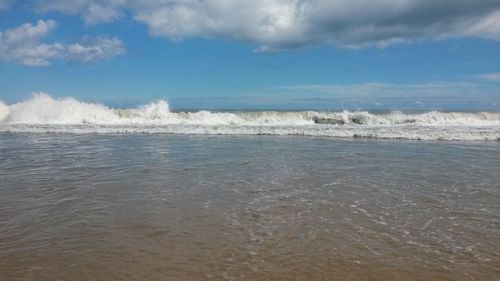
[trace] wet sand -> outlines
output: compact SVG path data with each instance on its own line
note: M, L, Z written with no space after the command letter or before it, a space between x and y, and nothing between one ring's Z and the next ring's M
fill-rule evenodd
M345 140L326 138L258 136L91 135L55 134L19 134L1 133L0 139L0 280L319 280L500 280L500 144L495 142L443 142L364 140Z

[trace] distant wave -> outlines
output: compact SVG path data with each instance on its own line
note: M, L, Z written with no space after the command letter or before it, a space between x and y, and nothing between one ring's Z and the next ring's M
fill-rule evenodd
M195 112L172 112L167 102L163 100L135 108L123 109L113 109L101 104L81 102L73 98L65 98L57 99L45 94L35 94L30 100L10 105L0 102L0 131L25 132L114 133L167 133L190 134L258 134L281 135L306 135L323 136L422 139L483 140L498 140L500 136L500 112L443 112L405 113L397 111L388 113L376 114L364 111L321 112L313 111L287 112L268 111L246 112L212 112L203 110Z

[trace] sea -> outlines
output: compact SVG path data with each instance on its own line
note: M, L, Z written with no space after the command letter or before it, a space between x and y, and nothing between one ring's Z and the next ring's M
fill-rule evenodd
M10 105L0 102L0 280L283 280L500 280L500 112L312 111L173 111L165 100L134 108L116 109L101 104L84 102L71 98L55 98L38 94L30 100Z

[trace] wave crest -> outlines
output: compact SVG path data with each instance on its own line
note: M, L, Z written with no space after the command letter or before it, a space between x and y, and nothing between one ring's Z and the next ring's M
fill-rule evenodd
M10 108L6 104L1 101L0 102L0 125L6 117L10 114Z
M87 103L71 98L53 98L43 93L37 93L29 100L10 105L0 102L0 131L55 132L91 132L95 133L126 132L178 133L199 134L282 134L354 137L358 136L388 138L433 139L487 139L494 140L500 138L500 112L441 112L435 111L420 113L404 113L399 111L375 114L365 111L320 112L314 111L287 112L269 111L243 112L212 112L203 110L195 112L172 112L168 103L164 99L137 108L115 109L97 103Z

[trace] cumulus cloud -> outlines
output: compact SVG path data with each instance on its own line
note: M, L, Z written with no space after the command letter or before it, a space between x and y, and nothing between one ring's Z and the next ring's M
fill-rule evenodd
M108 59L124 53L125 49L122 41L115 37L111 38L97 37L99 38L94 38L82 43L71 44L66 47L66 58L70 60L83 62L86 63L94 62L99 60Z
M39 11L43 12L52 11L59 11L71 15L81 15L86 24L90 25L100 23L110 22L124 16L123 9L129 1L125 0L104 0L100 1L80 0L69 1L63 0L58 0L54 1L50 0L35 0L35 8Z
M117 38L101 38L87 39L80 43L70 44L64 44L57 42L47 44L42 42L42 39L47 36L56 29L57 23L52 20L39 20L36 24L26 23L15 28L0 31L0 61L7 61L29 66L49 66L51 60L58 59L73 61L77 61L85 63L94 62L98 60L107 59L123 54L125 50L123 43Z
M176 40L188 37L202 37L219 38L257 43L262 51L291 48L324 43L356 48L373 46L384 47L396 43L447 38L477 37L500 40L500 1L496 0L321 0L144 0L34 0L40 11L58 11L69 14L81 15L85 22L89 24L113 21L129 13L136 20L146 24L152 35L165 37Z

